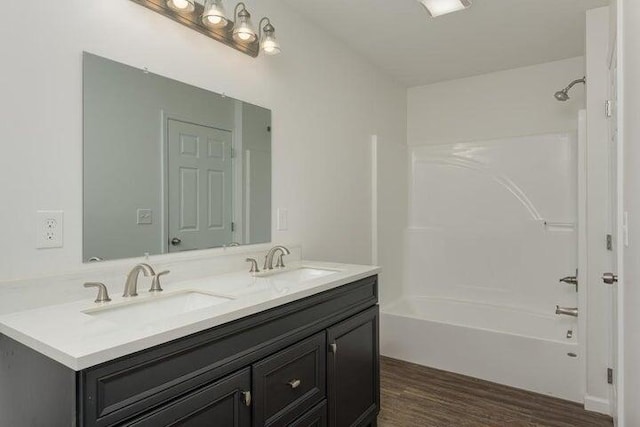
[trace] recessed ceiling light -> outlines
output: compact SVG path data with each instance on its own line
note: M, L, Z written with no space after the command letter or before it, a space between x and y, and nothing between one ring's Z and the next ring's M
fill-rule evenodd
M471 6L471 0L419 0L424 5L428 12L431 17L436 17L450 13L458 11L463 10Z

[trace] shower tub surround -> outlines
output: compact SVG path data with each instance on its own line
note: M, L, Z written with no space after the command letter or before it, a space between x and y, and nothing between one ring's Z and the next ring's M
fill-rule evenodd
M574 134L549 134L478 142L413 147L411 153L410 225L407 231L407 272L402 297L383 306L381 318L381 348L384 355L578 402L584 399L584 380L580 334L576 318L555 315L555 305L577 307L577 287L558 283L559 278L575 274L577 263L577 140Z

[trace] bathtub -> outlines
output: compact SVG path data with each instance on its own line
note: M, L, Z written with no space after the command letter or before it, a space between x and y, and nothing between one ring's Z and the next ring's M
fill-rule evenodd
M567 319L498 306L432 297L406 297L382 308L380 327L381 353L386 356L552 396L577 402L583 402L584 396L581 372L583 366L580 356L575 323ZM573 337L567 338L568 329L573 329Z

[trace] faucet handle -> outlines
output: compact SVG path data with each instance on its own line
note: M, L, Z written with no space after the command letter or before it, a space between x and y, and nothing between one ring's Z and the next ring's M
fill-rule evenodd
M284 252L280 252L282 253L279 253L275 267L276 268L283 268L285 267L284 260L285 253Z
M247 258L246 261L251 263L251 267L249 272L253 274L258 273L260 272L257 261L255 259L251 258Z
M86 288L98 288L98 293L97 297L95 301L97 303L109 302L111 300L109 296L107 288L105 284L96 282L89 282L84 284L85 289Z
M168 269L167 271L163 271L152 276L152 285L150 289L149 288L149 292L162 292L163 290L160 283L160 278L161 276L169 274L170 272Z

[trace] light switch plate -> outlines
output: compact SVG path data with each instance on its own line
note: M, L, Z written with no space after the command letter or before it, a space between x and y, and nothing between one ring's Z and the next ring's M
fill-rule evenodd
M153 213L151 209L138 209L137 212L137 224L140 225L148 225L153 224Z
M280 231L286 231L288 228L288 210L286 209L278 208L277 211L277 230Z
M36 249L59 248L63 247L64 217L64 211L37 211L36 216Z

